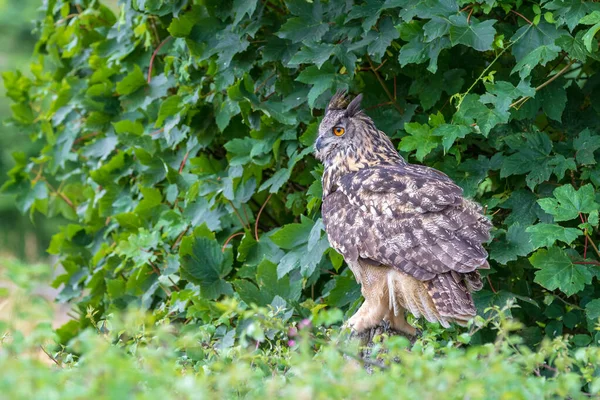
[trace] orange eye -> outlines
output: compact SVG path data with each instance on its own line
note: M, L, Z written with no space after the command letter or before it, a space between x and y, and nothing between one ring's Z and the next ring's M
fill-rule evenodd
M345 129L344 128L337 126L339 127L334 127L332 131L337 136L341 136L345 133Z

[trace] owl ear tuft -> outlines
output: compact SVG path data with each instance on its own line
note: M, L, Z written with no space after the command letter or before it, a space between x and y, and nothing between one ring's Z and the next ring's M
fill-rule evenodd
M363 98L363 94L358 94L348 105L345 113L347 118L348 117L352 117L361 111L361 102Z
M346 95L346 90L337 90L336 92L331 99L327 107L326 108L326 113L330 110L341 110L345 109L348 103L348 101Z

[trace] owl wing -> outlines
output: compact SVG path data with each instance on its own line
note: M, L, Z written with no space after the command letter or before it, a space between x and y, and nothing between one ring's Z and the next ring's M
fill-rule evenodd
M488 240L491 223L482 215L480 206L463 198L462 189L443 173L427 167L411 164L368 168L342 176L335 190L323 200L323 218L330 243L350 262L357 261L391 266L422 281L429 281L447 272L468 273L487 266L487 252L481 245Z

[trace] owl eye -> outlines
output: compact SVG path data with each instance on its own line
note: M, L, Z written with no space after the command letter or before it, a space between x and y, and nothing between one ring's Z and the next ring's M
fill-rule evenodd
M337 136L341 136L345 133L345 129L342 127L337 126L332 129L332 132Z

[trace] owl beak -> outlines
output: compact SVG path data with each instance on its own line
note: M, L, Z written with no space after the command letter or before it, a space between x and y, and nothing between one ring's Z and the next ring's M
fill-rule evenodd
M322 148L322 138L320 137L318 137L315 143L315 146L314 146L317 152L321 150Z

